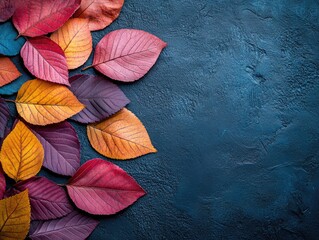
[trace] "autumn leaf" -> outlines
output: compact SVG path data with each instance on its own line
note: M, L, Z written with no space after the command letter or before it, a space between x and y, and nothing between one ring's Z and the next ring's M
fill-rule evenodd
M7 104L4 99L3 100L0 96L0 138L3 138L5 134L6 128L10 115L9 109Z
M70 117L76 114L81 111L84 107L76 98L72 92L66 87L61 85L60 85L36 79L25 82L20 89L17 96L16 100L16 104L17 110L21 117L25 119L28 122L35 125L44 125L61 122Z
M2 168L0 164L0 198L1 200L4 196L6 189L6 181L4 173Z
M83 164L69 181L67 188L68 194L77 207L91 214L105 215L114 214L124 209L134 203L136 200L145 195L145 191L138 184L135 180L122 169L114 164L101 159L92 159Z
M14 128L4 140L1 149L0 157L2 165L4 171L8 176L16 181L25 180L34 176L40 171L43 162L44 154L44 150L40 142L32 132L27 127L22 121L18 121Z
M0 87L1 87L9 83L18 78L21 74L16 67L9 58L5 57L0 57Z
M91 31L100 30L108 26L109 25L118 17L124 3L124 0L108 0L104 1L94 0L82 0L80 8L75 12L74 17L83 18L89 19L89 27Z
M117 85L113 84L112 82L105 78L97 76L89 75L76 75L69 79L71 86L70 90L75 94L79 101L85 105L85 108L79 113L73 116L71 119L83 123L91 123L100 121L112 115L120 110L126 106L130 102L127 98Z
M20 51L21 48L25 42L24 38L15 39L17 34L16 29L15 31L14 27L11 22L7 22L3 24L0 24L0 54L7 56L12 56L17 55Z
M68 69L65 56L63 50L54 42L50 39L46 37L39 37L35 38L29 39L22 48L21 51L21 56L23 59L25 67L35 76L40 79L60 84L69 85L68 78Z
M103 74L115 80L126 82L136 81L145 75L155 63L162 50L167 44L160 39L153 35L144 31L131 29L122 29L120 30L116 30L108 34L97 44L94 56L93 64L92 66Z
M24 181L22 181L14 185L9 192L10 195L19 193L24 191L28 189L31 206L31 220L47 220L62 217L72 212L73 208L70 203L68 199L67 195L64 189L53 182L43 177L34 177Z
M145 128L138 118L134 114L125 108L121 110L121 111L107 119L99 123L92 124L88 125L87 130L88 137L90 142L94 149L104 156L115 159L123 160L135 158L147 154L156 152L156 150L153 146L147 132Z
M44 148L45 152L43 166L52 171L58 174L69 176L72 176L80 166L80 144L75 130L70 123L66 122L44 126L38 126L30 125L29 127L41 142Z
M98 221L90 217L86 216L78 211L73 211L68 215L64 217L58 219L46 221L32 221L29 236L33 240L54 239L69 240L82 239L86 239L96 227L98 225Z
M8 20L13 14L15 10L15 8L13 4L12 0L1 0L0 3L0 22L3 22Z
M59 45L64 52L66 58L67 64L69 69L73 69L77 68L85 63L89 57L92 51L92 38L91 33L88 26L88 20L84 19L71 19L62 26L62 27L52 34L50 38Z
M21 240L25 239L30 227L30 204L28 196L28 189L18 194L13 196L2 200L0 200L0 239L3 240L13 240L11 239Z
M20 35L32 37L40 36L45 35L56 30L60 27L72 16L75 11L79 8L81 0L24 0L19 2L16 7L16 10L13 16L13 22Z

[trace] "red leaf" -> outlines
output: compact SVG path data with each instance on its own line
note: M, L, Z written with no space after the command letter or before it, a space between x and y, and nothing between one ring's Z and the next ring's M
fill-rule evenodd
M99 71L112 79L127 82L131 82L139 79L145 75L155 63L161 51L167 44L152 34L140 30L128 29L120 29L112 32L106 35L97 45L92 66Z
M135 202L139 198L146 194L140 185L129 175L122 169L114 164L101 159L93 159L82 165L70 180L67 189L70 197L77 207L91 214L106 214L104 215L114 214L124 209Z
M13 14L15 9L11 0L0 0L0 22L3 22L8 20Z
M81 0L20 0L19 4L17 4L15 12L13 16L13 22L19 33L21 35L32 37L40 36L55 31L65 23L79 7Z
M35 76L40 79L45 80L52 82L61 84L70 85L68 81L68 69L65 56L63 50L54 42L50 39L46 37L39 37L35 38L29 39L24 45L21 50L21 56L27 69Z

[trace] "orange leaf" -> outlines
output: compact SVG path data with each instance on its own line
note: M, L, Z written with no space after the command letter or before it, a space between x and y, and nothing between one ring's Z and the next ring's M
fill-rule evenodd
M11 82L21 76L21 74L16 67L8 57L0 57L0 87L1 87Z
M23 122L19 121L14 128L5 139L1 148L0 158L2 165L4 171L8 176L16 181L29 179L37 174L40 170L43 162L44 156L44 150L40 142L34 134L28 128Z
M70 117L76 114L81 111L84 107L84 105L80 103L71 91L65 86L41 80L36 79L34 80L30 80L23 84L18 93L16 100L16 105L18 113L28 122L35 125L44 125L61 122Z
M30 201L28 195L28 189L20 193L8 198L4 199L0 201L0 240L10 240L14 239L21 240L25 239L30 227L30 220L31 214Z
M107 0L103 1L97 0L82 0L80 8L75 12L74 17L82 18L86 18L89 19L89 27L91 31L100 30L111 24L114 20L118 17L124 3L124 0Z
M135 158L146 154L156 152L156 150L153 146L147 132L145 128L138 118L134 114L128 110L124 108L119 112L111 117L101 122L88 125L87 130L88 137L90 142L94 149L104 156L115 159L124 160Z
M69 69L74 69L84 64L89 57L92 51L92 37L89 28L87 19L74 18L76 19L71 19L67 22L58 30L52 34L50 38L60 46L64 52L66 57L67 63Z

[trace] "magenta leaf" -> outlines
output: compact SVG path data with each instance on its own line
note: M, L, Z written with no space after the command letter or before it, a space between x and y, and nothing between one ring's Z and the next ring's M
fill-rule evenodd
M15 10L15 8L13 4L12 0L0 0L0 22L3 22L8 20L13 14Z
M45 221L38 221L32 222L30 227L29 238L36 240L41 240L45 239L50 240L50 239L71 240L83 240L87 238L92 232L96 227L98 225L98 221L94 219L84 215L77 211L73 211L68 215L62 218L53 220Z
M122 29L120 30L116 30L108 34L97 44L93 62L93 67L105 75L115 80L126 82L131 82L139 79L145 75L155 63L162 50L167 44L157 37L144 31L132 29Z
M91 123L95 122L100 121L119 111L129 103L129 101L120 88L110 81L102 77L90 75L77 75L70 78L70 82L71 86L70 90L75 94L79 101L85 105L85 109L71 118L76 121L83 123Z
M47 37L38 37L36 38L28 39L24 45L21 50L21 56L23 59L25 67L35 76L40 79L45 80L52 82L61 84L70 85L68 81L68 69L66 59L63 51L60 46Z
M7 195L11 196L21 192L28 188L31 207L31 220L47 220L62 217L72 212L73 208L69 201L66 193L64 189L53 182L43 177L33 177L27 180L19 182L12 187L8 192L7 190Z
M145 192L139 184L129 175L122 169L113 163L100 159L92 159L82 165L70 180L67 186L67 190L70 197L77 207L91 214L105 215L114 214L124 209L134 203L139 198L146 194Z
M6 181L4 173L2 168L0 164L0 199L2 199L4 197L6 189Z
M41 142L44 148L45 152L43 166L52 171L59 174L67 176L72 176L80 166L80 144L76 132L70 123L66 122L44 126L40 126L28 125L33 132Z
M9 109L7 104L4 99L3 100L0 96L0 138L3 138L5 136L6 128L10 115Z

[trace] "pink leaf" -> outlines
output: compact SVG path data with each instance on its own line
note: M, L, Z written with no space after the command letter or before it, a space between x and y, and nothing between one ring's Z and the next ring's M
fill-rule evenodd
M24 45L21 50L21 56L27 69L35 76L40 79L45 80L52 82L61 84L70 85L68 81L68 69L65 56L63 50L54 42L50 39L46 37L39 37L35 38L29 39Z
M131 29L120 29L112 32L106 35L97 45L92 66L99 71L112 79L127 82L131 82L139 79L145 75L155 63L162 50L167 44L157 37L144 31Z
M146 194L140 185L129 175L122 169L114 164L101 159L93 159L82 165L70 180L67 189L70 197L77 207L89 213L94 214L105 215L114 214L124 209L134 203L139 198Z

